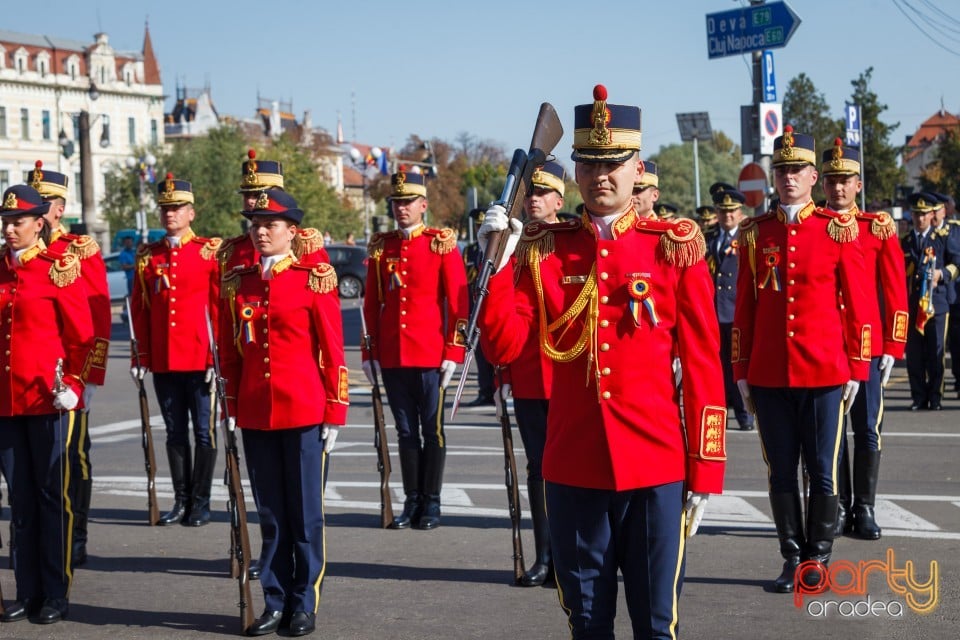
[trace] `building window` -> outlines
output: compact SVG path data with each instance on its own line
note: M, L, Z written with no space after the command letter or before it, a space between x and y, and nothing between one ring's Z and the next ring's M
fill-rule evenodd
M71 56L67 62L67 70L72 80L76 79L78 71L78 64L76 56Z
M30 140L29 131L29 110L26 108L21 108L21 138L24 140Z
M158 123L156 119L152 119L151 122L151 144L155 146L159 144L158 139Z
M41 77L45 77L47 72L47 66L45 61L39 61L38 66L39 72Z
M74 180L72 181L74 186L74 195L73 197L75 202L82 202L81 175L79 172L74 172Z
M73 134L74 140L79 146L80 134L80 119L79 114L72 114Z
M100 146L104 148L108 147L111 141L110 138L110 119L108 115L104 114L101 116L102 124L102 132L100 140Z
M135 146L137 141L136 140L136 119L133 117L128 117L128 141L130 146Z
M106 67L104 66L100 66L99 70L100 80L100 84L102 85L106 84Z
M0 191L5 191L10 186L9 171L7 170L0 170Z
M51 118L49 110L42 110L42 136L43 140L51 140Z
M7 123L6 106L0 106L0 138L7 138Z

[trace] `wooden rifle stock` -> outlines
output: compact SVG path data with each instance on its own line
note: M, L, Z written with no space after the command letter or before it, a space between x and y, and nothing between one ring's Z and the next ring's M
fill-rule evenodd
M210 315L207 308L206 313L207 330L214 366L217 398L222 410L226 465L225 480L228 490L227 510L229 515L231 531L231 577L238 579L239 595L239 604L242 628L243 633L254 623L252 596L248 571L251 560L250 544L247 526L246 504L241 479L240 464L236 433L231 428L224 380L222 373Z
M514 450L511 424L507 408L506 399L502 394L503 384L501 379L496 393L500 394L500 405L501 409L499 417L501 428L505 459L504 463L505 479L508 501L509 514L511 522L513 559L514 583L520 585L525 571L521 535L521 514L519 488L517 484L517 470Z
M381 528L391 528L394 523L391 494L388 480L392 470L389 452L382 399L377 371L371 356L372 384L372 405L374 417L374 443L377 453L377 467L380 477L380 494L381 502L380 506ZM362 339L364 347L368 354L372 354L372 336L367 332L365 319L363 315L362 301L360 312L363 335Z
M144 382L138 375L137 379L139 407L141 424L141 443L144 454L144 461L147 478L148 508L148 525L155 526L158 522L160 517L157 499L155 482L156 470L155 452L153 443L148 400ZM129 297L125 301L130 337L130 347L138 373L141 367L138 341L134 328Z

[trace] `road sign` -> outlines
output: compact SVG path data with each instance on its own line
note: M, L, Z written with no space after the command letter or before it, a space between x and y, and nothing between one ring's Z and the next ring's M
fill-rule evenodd
M761 103L759 107L760 139L760 151L761 155L772 155L774 139L782 134L782 105L778 103Z
M745 204L750 207L758 207L762 205L767 194L768 180L766 173L761 165L757 163L749 163L743 167L738 178L738 188L745 196Z
M845 103L845 109L846 131L846 138L845 145L852 147L860 147L861 143L861 134L862 128L860 110L860 106L855 104Z
M763 102L768 103L772 103L777 101L776 84L775 77L773 51L765 50L762 55Z
M785 2L770 3L706 15L708 59L740 54L785 46L799 25L801 20Z

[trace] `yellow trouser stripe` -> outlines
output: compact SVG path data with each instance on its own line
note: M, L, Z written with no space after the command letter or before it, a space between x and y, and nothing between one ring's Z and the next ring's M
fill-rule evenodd
M315 606L313 612L315 616L319 607L322 582L325 574L327 553L326 548L326 526L322 526L322 535L323 563L318 577L313 586L315 597ZM321 513L325 523L324 493L323 480L328 458L328 454L325 450L322 455L320 480L321 490Z
M71 478L70 449L73 442L76 411L70 411L65 414L67 418L67 436L59 464L63 470L63 484L61 488L62 503L66 519L66 523L64 535L64 549L61 549L61 555L64 559L64 573L67 579L68 591L72 582L72 540L74 516L70 496L70 482ZM57 430L62 427L62 418L58 418Z

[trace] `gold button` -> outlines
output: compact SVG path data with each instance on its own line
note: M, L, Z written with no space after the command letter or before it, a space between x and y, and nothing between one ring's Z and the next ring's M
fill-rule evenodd
M788 317L788 319L792 321L793 320L795 319L795 315L793 314L789 314Z
M401 275L405 275L404 276L408 274L409 273L405 270L402 270L401 273Z
M788 332L788 337L794 337L794 333L795 332L792 331Z
M10 370L10 366L5 366L5 370L9 372Z
M406 315L406 310L401 310L401 315Z
M179 264L178 263L174 261L171 266L175 267Z
M789 280L788 284L791 286L795 285L795 280L791 279L792 280Z
M269 285L265 285L264 290L265 292L269 292Z
M608 399L612 396L611 395L609 391L604 391L602 394L602 398L604 399Z
M789 268L792 269L796 268L796 264L792 262L790 263L789 264Z
M605 295L600 298L600 302L604 304L608 303L609 299L609 297Z
M170 312L171 315L174 315L176 313L176 309L171 309Z
M262 346L263 349L267 349L269 348L269 344L267 343L263 343Z
M8 340L10 340L11 336L8 334L4 337Z
M264 301L263 303L263 307L264 305L265 307L269 305L269 301Z
M606 272L602 272L600 275L601 280L606 280L609 278L609 274Z
M602 369L601 374L605 376L610 375L611 371L609 367L606 367Z
M601 257L607 257L609 254L608 250L606 249L601 249L600 254Z
M170 290L176 290L176 285L172 285L170 288L172 289Z
M792 229L790 233L791 233L791 235L795 236L797 233L796 229Z
M600 323L599 322L601 328L607 328L609 325L609 321L605 319L603 320L601 320Z
M12 302L9 302L7 306L8 308L13 306Z
M789 249L791 252L795 252L796 250L796 246L790 246Z
M400 299L401 302L406 302L407 300L408 299L404 296L403 295Z
M270 378L271 373L267 372L264 374L264 378Z
M403 323L400 325L402 329L406 329L407 325L404 323Z
M262 331L263 334L267 334L268 333L268 329L264 328Z
M269 363L270 360L269 357L264 357L263 361L265 362L263 363Z
M404 289L408 288L407 287L407 284L403 284L402 287Z
M175 322L171 322L170 325L173 326L171 327L176 326L176 322L174 321Z
M9 356L11 352L9 351L11 350L6 350L4 354Z
M176 302L176 298L172 297L171 297L170 301L171 303Z
M402 258L402 262L407 262L408 260L408 258L404 257Z
M795 298L791 296L791 297L788 298L788 302L791 303L795 302Z
M600 346L601 351L605 351L603 352L609 351L610 347L611 346L607 343L602 343Z

